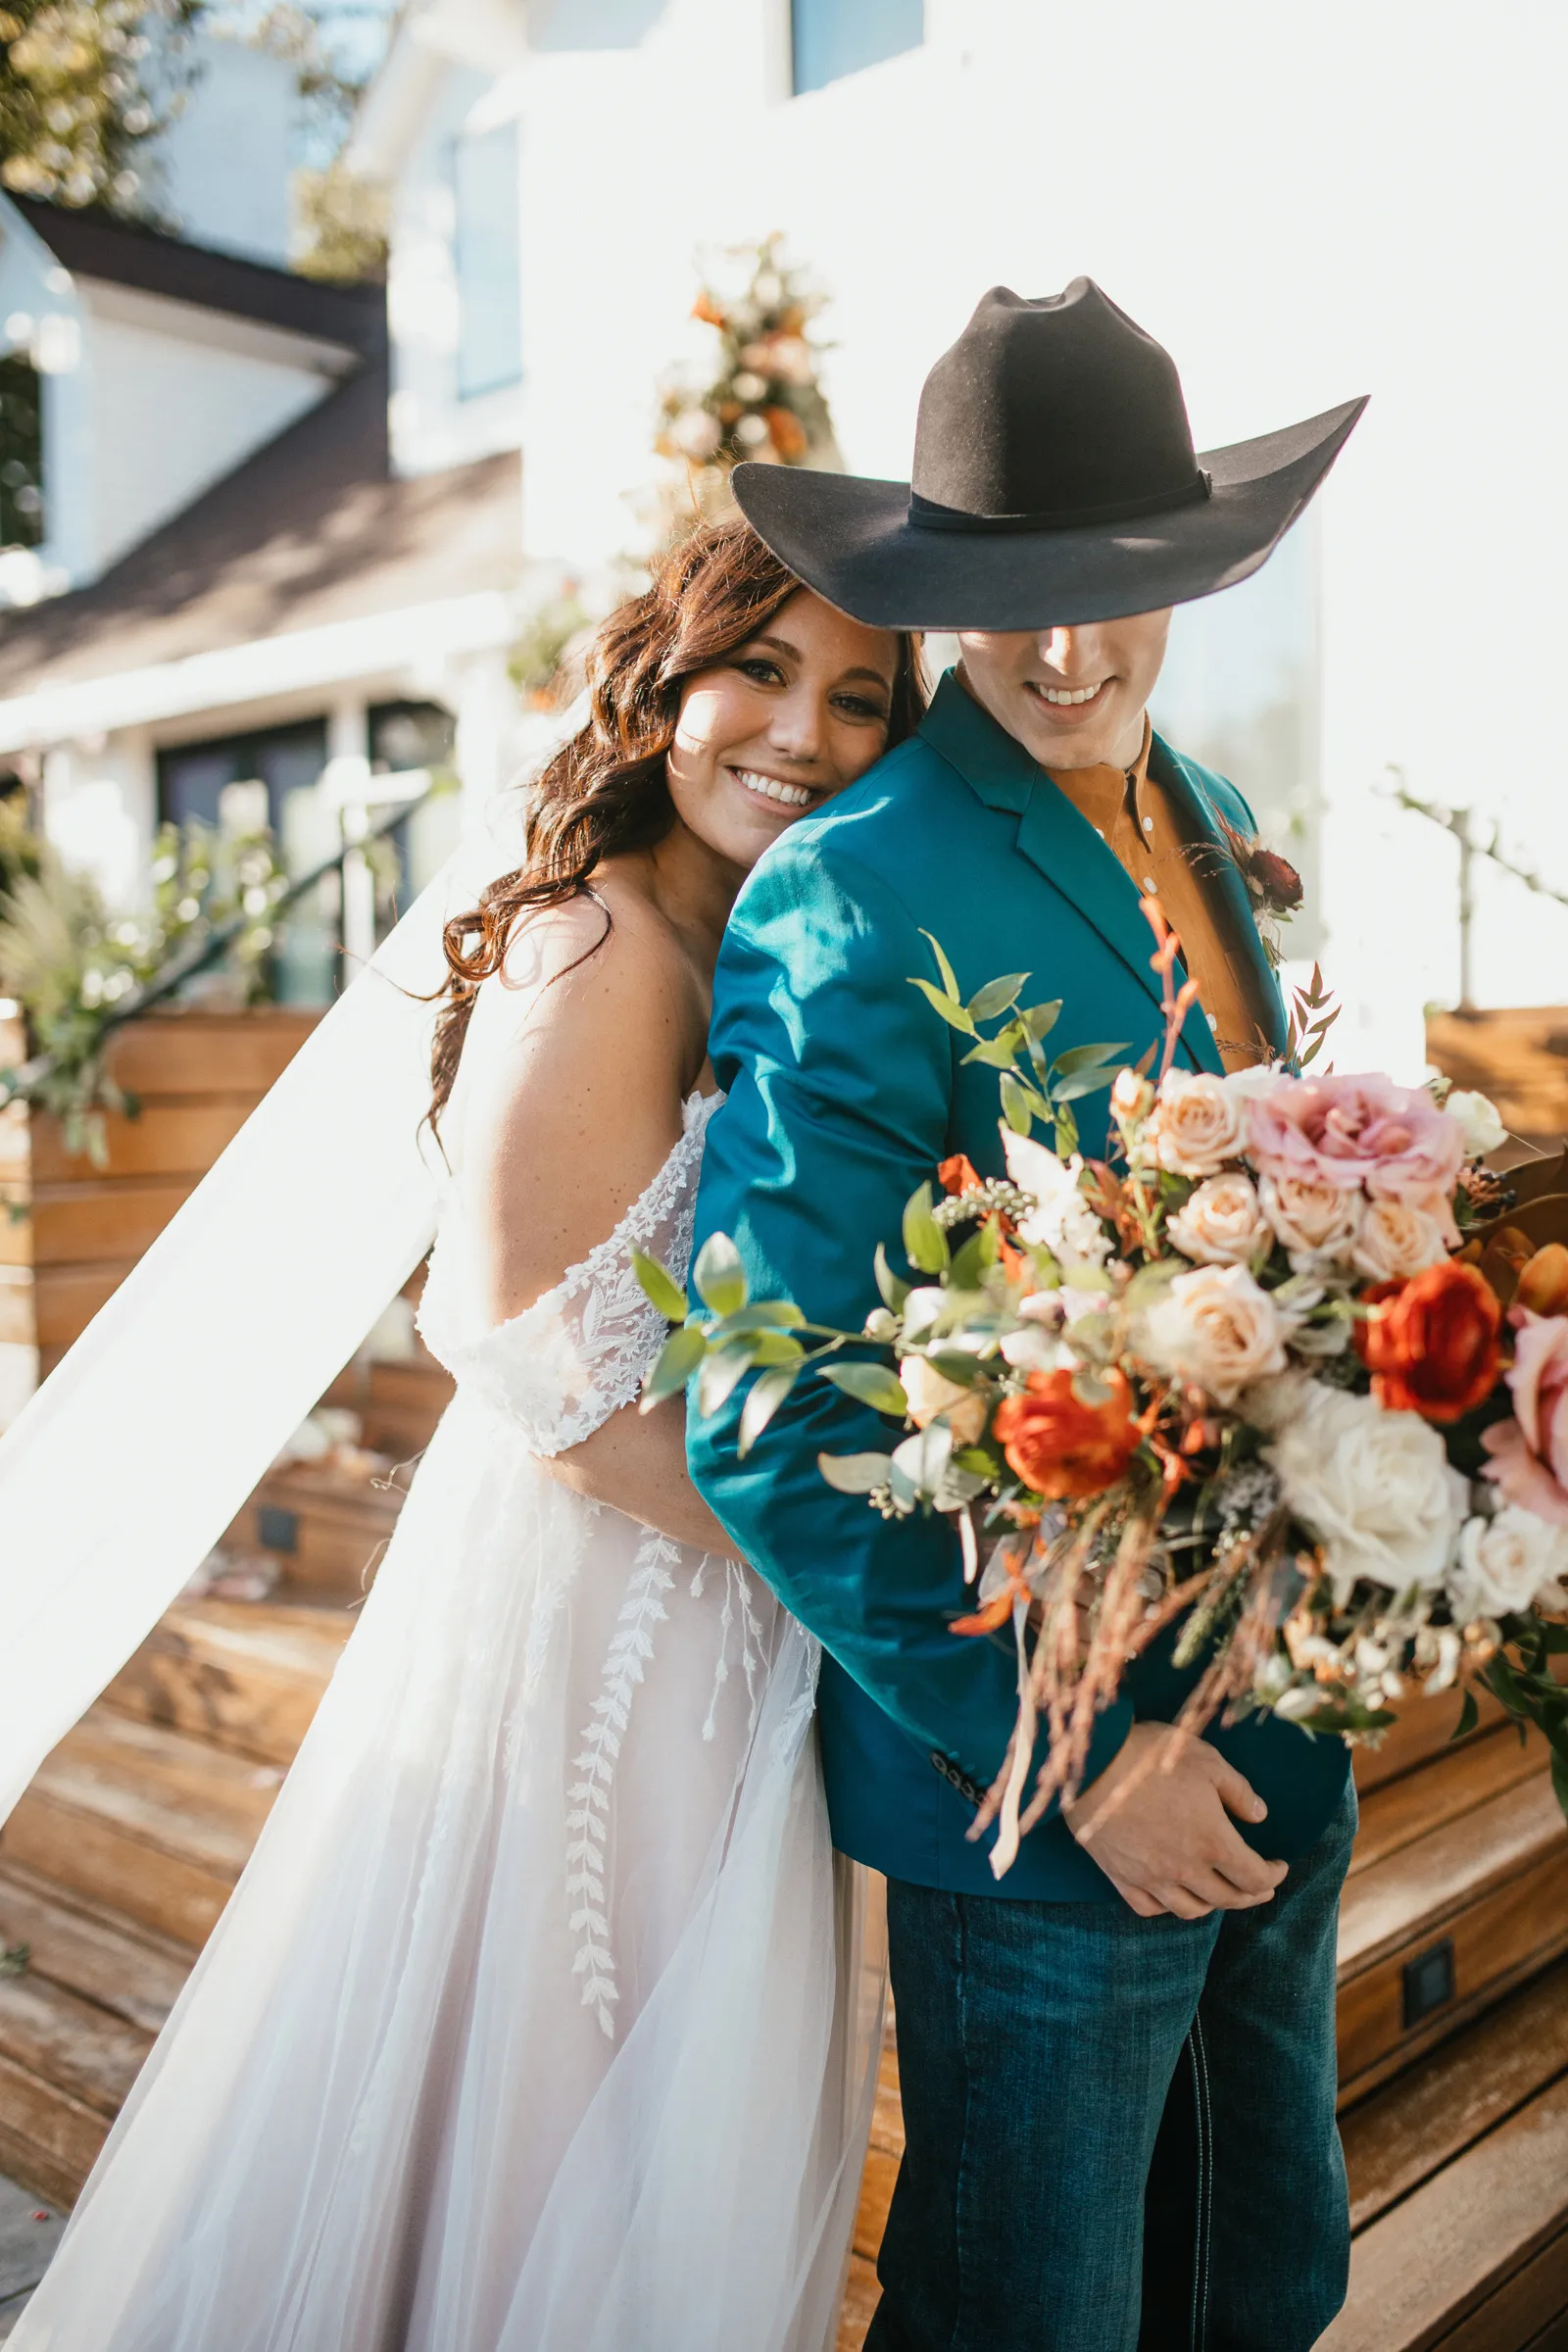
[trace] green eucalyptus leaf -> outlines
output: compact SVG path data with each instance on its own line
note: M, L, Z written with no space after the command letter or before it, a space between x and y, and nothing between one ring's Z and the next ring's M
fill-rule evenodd
M975 1386L985 1375L979 1359L963 1349L938 1349L925 1358L939 1374L958 1386L966 1388Z
M885 1305L895 1314L899 1313L909 1294L910 1286L894 1273L889 1263L884 1246L879 1243L876 1250L874 1264L877 1287Z
M705 1305L716 1316L727 1317L740 1311L748 1302L748 1285L743 1265L735 1246L727 1235L715 1232L705 1243L693 1269L693 1282Z
M975 1063L1000 1069L1010 1069L1018 1053L1028 1041L1018 1024L1012 1023L989 1040L982 1040L962 1057L964 1066Z
M750 1303L722 1319L709 1335L716 1345L732 1335L762 1330L800 1328L806 1321L804 1313L792 1300L763 1300Z
M1063 1001L1058 999L1025 1009L1021 1016L1032 1040L1038 1043L1054 1029L1061 1010Z
M1013 1005L1029 976L1026 971L1000 977L985 985L968 1001L966 1009L975 1021L991 1018Z
M865 1452L840 1456L822 1453L817 1456L818 1470L825 1482L838 1491L850 1494L866 1494L889 1480L891 1457L884 1453Z
M1473 1690L1465 1689L1459 1716L1453 1732L1450 1737L1455 1740L1465 1738L1476 1729L1480 1719L1478 1703Z
M660 1261L632 1245L628 1253L633 1272L645 1294L661 1314L672 1323L684 1324L689 1310L689 1303L685 1293Z
M974 1023L963 1005L956 998L948 996L922 978L912 977L909 984L916 987L949 1025L967 1035L974 1035Z
M932 949L946 992L954 999L958 999L959 993L956 978L953 967L942 946L931 932L921 929L921 936L925 938Z
M886 1415L903 1419L908 1411L908 1399L902 1384L887 1367L875 1364L854 1362L822 1367L822 1376L845 1394Z
M1022 1137L1030 1134L1034 1117L1026 1090L1009 1068L1001 1077L1001 1098L1004 1116L1009 1129Z
M699 1372L697 1390L698 1409L706 1418L720 1410L739 1382L756 1361L750 1342L742 1342L708 1353Z
M1125 1044L1109 1045L1087 1045L1069 1049L1055 1058L1054 1071L1059 1078L1091 1067L1108 1065L1113 1069L1120 1066L1115 1058L1129 1050Z
M1107 1088L1114 1080L1120 1065L1114 1067L1094 1067L1085 1069L1055 1081L1053 1088L1054 1100L1058 1103L1080 1099Z
M978 1290L984 1271L997 1262L1000 1254L1000 1241L994 1222L989 1219L970 1236L954 1257L951 1277L953 1286L959 1290Z
M1054 1108L1054 1148L1058 1156L1065 1160L1078 1149L1079 1131L1076 1119L1064 1102Z
M750 1336L746 1343L750 1361L753 1365L776 1365L801 1362L804 1358L805 1349L800 1340L792 1333L775 1330L765 1330Z
M684 1388L693 1372L704 1362L708 1352L708 1342L698 1325L681 1326L672 1332L644 1381L642 1409L647 1410L666 1396Z
M792 1389L800 1373L801 1364L778 1364L763 1371L749 1392L742 1412L737 1441L737 1455L744 1458Z
M928 1182L921 1185L906 1205L903 1220L903 1243L906 1254L915 1269L928 1274L939 1274L950 1264L950 1250L946 1237L932 1214L932 1188Z

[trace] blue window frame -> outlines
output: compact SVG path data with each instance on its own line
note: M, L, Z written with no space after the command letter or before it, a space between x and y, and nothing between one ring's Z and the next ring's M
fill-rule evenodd
M796 95L810 91L882 61L920 46L925 38L925 0L791 0L793 86Z
M455 209L455 262L460 306L458 383L459 397L473 397L518 380L521 373L520 231L517 128L510 122L482 134L458 138L452 151Z

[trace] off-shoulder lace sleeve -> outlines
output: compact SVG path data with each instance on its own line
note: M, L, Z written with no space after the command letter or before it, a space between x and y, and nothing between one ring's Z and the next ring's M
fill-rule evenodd
M694 1097L687 1104L684 1134L651 1184L605 1240L522 1314L474 1338L463 1337L444 1282L440 1245L418 1319L427 1343L463 1388L478 1394L521 1429L532 1452L551 1455L578 1444L638 1395L644 1373L662 1347L666 1326L640 1289L628 1256L633 1245L662 1261L678 1281L684 1281L690 1256L698 1177L707 1120L718 1097Z

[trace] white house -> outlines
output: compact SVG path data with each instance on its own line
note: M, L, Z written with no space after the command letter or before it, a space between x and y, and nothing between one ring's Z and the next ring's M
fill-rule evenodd
M377 696L458 711L466 777L482 792L515 741L500 635L543 581L604 565L636 542L635 494L648 480L657 378L681 346L702 252L781 229L831 298L825 376L845 462L860 472L906 476L920 379L991 282L1043 293L1087 270L1169 346L1181 365L1200 448L1257 432L1366 390L1373 404L1309 518L1255 581L1180 614L1157 712L1175 739L1231 771L1306 871L1315 908L1292 948L1323 958L1347 1004L1336 1056L1420 1068L1420 1006L1456 993L1454 845L1380 794L1391 766L1426 797L1492 815L1551 873L1555 858L1559 561L1568 497L1557 393L1568 169L1554 112L1568 60L1568 17L1554 0L1512 0L1481 21L1457 0L1377 9L1345 0L1261 12L1249 0L1124 0L1112 13L1019 0L410 0L358 131L359 162L394 184L387 461L332 441L352 409L369 431L369 361L330 373L353 337L297 321L290 375L270 344L267 398L299 402L296 419L90 586L114 545L42 555L80 586L0 628L0 755L44 759L62 823L76 792L108 785L78 830L101 835L115 802L139 838L179 742L303 722L359 751ZM1493 1004L1562 1000L1568 917L1483 867L1473 934L1477 996ZM242 400L212 392L209 436L241 432ZM482 578L465 552L471 529L490 552ZM92 620L113 607L107 653Z

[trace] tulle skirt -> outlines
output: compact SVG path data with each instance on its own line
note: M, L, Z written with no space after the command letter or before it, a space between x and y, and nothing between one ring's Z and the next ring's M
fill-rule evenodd
M14 2352L819 2352L831 2342L874 2088L882 1983L864 1958L862 1889L831 1852L813 1737L814 1647L738 1564L699 1556L549 1480L501 1417L460 1389L421 1466L367 1607L246 1872L116 2127L46 2278L12 2337Z

